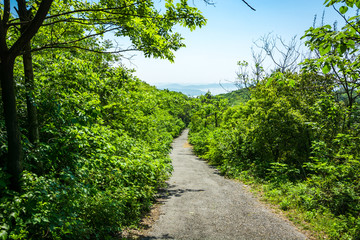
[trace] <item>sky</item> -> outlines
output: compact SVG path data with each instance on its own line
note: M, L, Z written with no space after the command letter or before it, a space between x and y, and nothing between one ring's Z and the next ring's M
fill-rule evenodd
M341 19L332 8L325 8L323 4L324 0L248 0L246 1L257 10L253 11L240 0L215 0L215 6L206 5L200 0L193 1L207 19L207 25L192 32L183 28L176 28L185 39L186 47L175 52L175 63L171 63L167 60L162 60L150 58L144 58L142 54L138 53L129 60L122 60L123 65L136 70L135 76L152 85L159 85L167 83L190 84L206 84L232 81L236 80L237 62L241 60L252 61L251 48L256 40L269 33L281 36L285 41L296 35L299 40L306 30L313 25L315 14L319 23L325 9L325 24L332 24L335 19Z

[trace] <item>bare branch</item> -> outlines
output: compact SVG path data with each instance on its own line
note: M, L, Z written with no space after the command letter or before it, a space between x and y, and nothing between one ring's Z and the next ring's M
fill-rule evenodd
M287 70L292 70L296 68L296 63L301 55L299 51L300 45L298 45L296 39L295 35L287 44L280 36L272 37L270 35L270 33L260 38L261 44L254 42L254 45L261 49L265 51L265 53L269 56L276 68L279 68L283 73ZM280 46L278 46L277 42L280 42Z
M219 80L219 84L221 88L225 91L229 93L230 92L232 91L227 89L222 85L221 80ZM233 84L236 85L236 83ZM229 80L228 82L230 82ZM231 83L232 83L232 82L231 81Z
M207 4L213 6L216 4L211 0L202 0ZM194 4L194 1L193 2Z
M256 11L256 9L254 9L251 5L250 7L250 3L249 5L245 0L242 0L248 7L254 11Z

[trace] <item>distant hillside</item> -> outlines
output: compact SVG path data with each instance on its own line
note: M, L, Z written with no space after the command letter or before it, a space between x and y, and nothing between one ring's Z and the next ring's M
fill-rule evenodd
M224 93L238 89L237 88L234 84L230 83L221 84L221 85L214 83L216 84L205 84L191 85L171 84L158 84L155 86L159 89L167 89L171 91L181 92L182 93L189 96L196 96L203 95L210 91L212 95L215 95Z
M221 97L219 98L228 99L230 105L232 106L244 103L248 101L249 99L250 94L248 89L244 88L237 90L227 93L217 95L217 96Z

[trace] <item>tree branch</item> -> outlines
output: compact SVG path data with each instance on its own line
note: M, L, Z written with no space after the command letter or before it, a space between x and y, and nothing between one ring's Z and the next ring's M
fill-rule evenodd
M132 51L139 51L138 49L134 48L125 49L112 51L103 51L94 49L90 49L80 46L73 45L71 46L64 46L48 45L50 46L45 46L38 48L32 49L31 52L36 52L41 51L47 49L79 49L91 52L102 54L115 54Z
M85 9L80 9L67 12L57 14L46 17L46 20L62 16L69 15L76 13L96 12L103 12L110 13L106 11L113 10L118 10L127 8L135 5L140 2L135 2L135 3L128 5L126 5L122 7L107 8L93 9L89 8ZM116 13L112 13L110 14L114 14Z
M36 52L44 49L57 48L70 48L75 46L66 46L69 45L75 44L87 39L94 37L99 36L105 33L110 32L114 30L121 28L119 27L115 27L113 28L106 29L100 32L92 34L88 34L88 35L81 38L79 38L75 40L64 42L53 42L49 44L44 45L37 48L32 49L31 52ZM78 48L82 48L84 47L78 46L75 47ZM130 51L130 50L120 50L123 51ZM131 49L132 52L133 51L137 49L135 49ZM64 31L61 35L65 33ZM115 51L115 53L117 52L119 51ZM61 37L57 38L58 39Z
M10 0L4 0L4 14L2 20L2 25L3 23L5 27L5 24L9 21L10 13Z
M81 38L79 38L75 40L67 42L60 43L56 43L56 44L61 45L71 44L82 41L86 39L101 35L105 33L113 31L122 28L120 27L113 27L115 28L110 28L97 33L92 34L88 34L88 35ZM50 44L53 45L55 44ZM46 44L45 46L47 46Z
M6 39L7 31L8 27L6 25L9 19L10 13L10 0L4 0L4 12L2 18L1 20L0 18L0 50L1 52L5 52L7 49Z
M338 9L335 9L337 8L333 5L334 10L344 19L346 23L350 25L359 35L360 33L360 31L351 23L346 19L345 15L344 15L341 13L340 12Z
M58 23L63 23L67 22L78 23L84 25L104 24L111 24L109 23L104 23L104 22L113 20L117 20L120 18L118 17L110 17L108 18L91 19L89 18L70 18L60 19L52 22L46 23L45 23L41 26L47 26L52 25ZM133 14L120 14L123 16L127 16L143 18L147 18L152 19L157 18L153 16L148 16ZM167 19L165 18L160 18L163 19Z
M242 0L248 7L254 11L256 11L256 9L255 9L251 6L244 0Z
M10 56L14 59L16 58L15 57L19 55L23 48L34 36L37 32L41 26L47 15L50 9L53 0L42 0L40 4L39 8L34 18L29 25L21 35L19 39L14 43L10 49Z

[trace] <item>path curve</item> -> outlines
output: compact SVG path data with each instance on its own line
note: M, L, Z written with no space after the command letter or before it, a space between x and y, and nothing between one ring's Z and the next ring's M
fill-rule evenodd
M172 158L174 170L172 177L168 181L169 186L168 195L160 209L161 216L144 239L239 239L260 240L269 239L307 239L304 235L297 230L287 221L278 217L258 201L249 193L244 188L242 184L225 178L219 175L215 169L210 167L206 162L196 157L187 142L188 130L185 130L173 143L173 149L170 156Z

